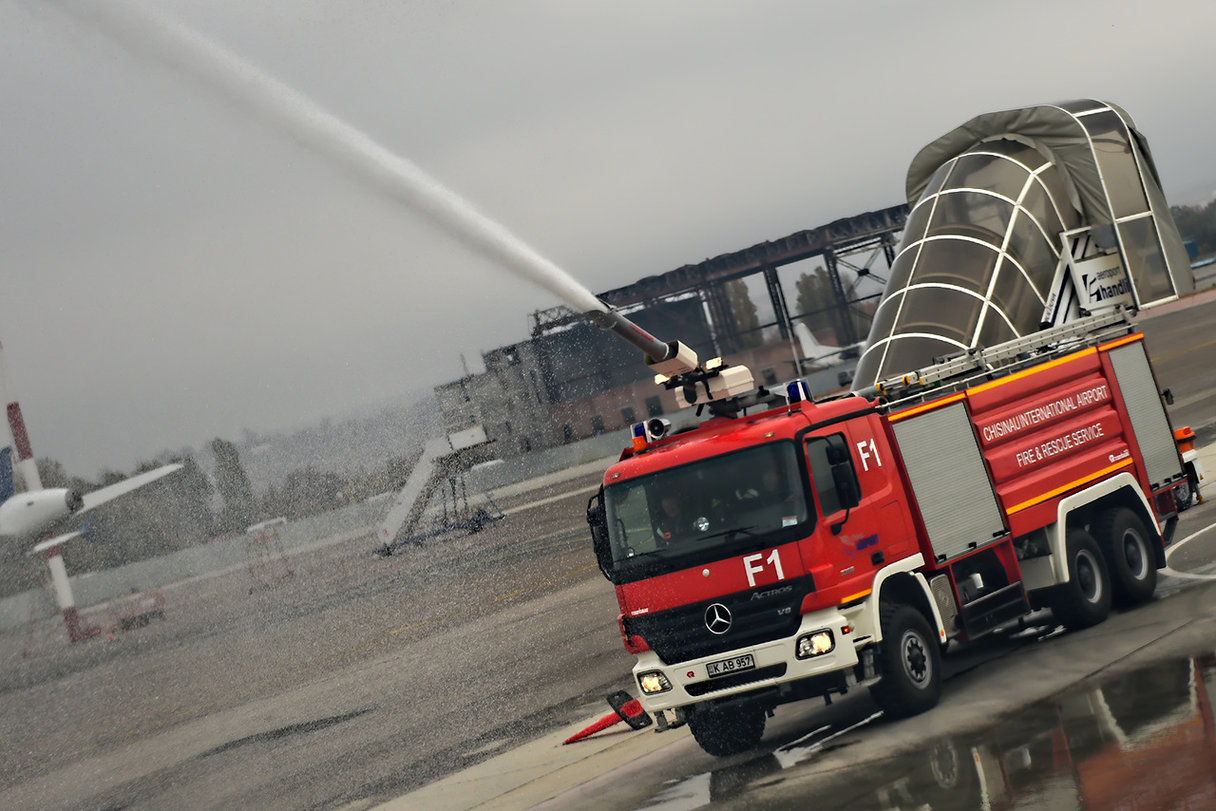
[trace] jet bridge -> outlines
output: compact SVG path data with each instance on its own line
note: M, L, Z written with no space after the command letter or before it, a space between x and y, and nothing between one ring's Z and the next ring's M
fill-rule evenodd
M1124 110L1107 102L1082 99L980 115L923 148L911 162L906 187L910 213L854 379L855 390L932 363L935 358L979 347L990 347L1118 306L1136 311L1171 301L1194 290L1189 260L1163 194L1145 139Z

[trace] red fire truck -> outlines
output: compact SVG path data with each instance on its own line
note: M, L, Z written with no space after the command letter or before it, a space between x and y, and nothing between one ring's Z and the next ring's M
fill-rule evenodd
M606 473L587 509L598 566L615 586L625 647L636 656L634 674L642 707L663 730L686 723L705 752L724 756L753 747L762 736L766 717L779 704L867 687L886 714L905 717L935 707L941 691L941 655L951 640L971 641L1045 606L1069 629L1102 623L1113 605L1130 606L1150 599L1178 518L1173 488L1186 477L1143 341L1125 314L1116 310L985 349L972 350L864 391L815 401L798 381L783 394L753 388L745 368L680 363L667 381L682 402L709 409L705 422L676 432L661 418L635 426L633 444ZM688 351L674 341L671 355Z

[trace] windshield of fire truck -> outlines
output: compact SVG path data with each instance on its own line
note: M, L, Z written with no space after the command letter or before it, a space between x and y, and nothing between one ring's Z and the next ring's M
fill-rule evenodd
M619 571L664 569L696 564L690 558L716 559L739 548L762 547L785 542L806 531L805 524L810 514L794 447L792 442L773 442L610 485L605 491L605 507L614 563Z

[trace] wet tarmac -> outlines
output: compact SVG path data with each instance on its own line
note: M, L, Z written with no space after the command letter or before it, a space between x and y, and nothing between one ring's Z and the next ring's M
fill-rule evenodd
M674 784L641 808L689 808L711 803L726 808L804 808L833 809L1092 809L1216 809L1216 718L1212 709L1216 688L1216 653L1207 652L1165 660L1107 679L1086 683L1048 700L1034 703L971 734L930 738L911 752L837 772L826 780L819 774L810 786L801 771L851 729L826 726L769 753ZM856 723L854 728L879 721L876 713Z

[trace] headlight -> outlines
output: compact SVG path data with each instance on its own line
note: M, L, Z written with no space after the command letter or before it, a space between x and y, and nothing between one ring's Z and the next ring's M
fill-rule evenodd
M643 693L650 694L654 694L664 692L671 689L671 684L662 672L658 671L651 671L639 674L637 678L639 686Z
M834 638L831 631L825 629L798 638L796 645L796 657L800 659L806 659L830 653L834 648Z

